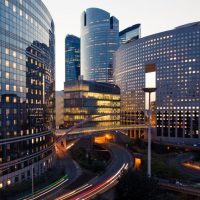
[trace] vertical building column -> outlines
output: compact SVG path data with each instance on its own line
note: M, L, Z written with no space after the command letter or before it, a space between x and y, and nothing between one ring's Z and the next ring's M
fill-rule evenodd
M168 137L170 137L170 109L169 107L168 114Z
M200 139L200 111L198 114L198 136Z
M183 111L183 138L185 138L185 111ZM182 113L181 114L182 116Z
M163 109L162 111L162 122L161 133L161 137L163 137Z
M177 139L177 110L175 116L176 116L175 121L175 136Z
M190 123L190 137L193 138L193 119L192 121L193 118L193 114L191 110Z

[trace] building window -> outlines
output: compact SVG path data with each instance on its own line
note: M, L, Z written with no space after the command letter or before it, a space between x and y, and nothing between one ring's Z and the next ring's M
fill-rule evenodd
M6 78L9 79L10 77L10 76L9 72L6 72Z
M8 8L9 4L8 0L5 0L5 6L7 6Z
M10 98L8 97L6 97L6 102L9 103L10 102Z
M8 85L6 85L6 91L9 91L10 90L10 86Z
M7 181L7 185L10 185L11 184L11 180L9 178Z
M5 63L7 68L8 66L9 68L9 64L10 65L8 60L7 59Z

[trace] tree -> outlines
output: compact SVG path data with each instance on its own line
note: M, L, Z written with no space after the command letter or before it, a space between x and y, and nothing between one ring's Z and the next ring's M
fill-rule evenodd
M157 181L156 181L152 178L148 178L145 174L139 171L136 171L131 170L127 171L124 171L115 189L115 200L166 200L186 200L188 199L182 196L178 196L174 194L160 188Z
M154 200L157 198L155 198L159 190L159 189L158 185L156 181L150 178L149 178L140 172L131 170L124 172L119 180L119 182L117 186L116 187L116 200L123 200L121 199L128 200Z

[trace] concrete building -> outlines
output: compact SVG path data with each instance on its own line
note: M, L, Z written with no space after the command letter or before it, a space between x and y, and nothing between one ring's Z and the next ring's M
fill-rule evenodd
M200 111L200 30L200 22L187 24L168 31L148 36L131 42L121 46L115 54L114 59L114 83L120 87L121 91L121 106L122 114L121 119L122 123L127 124L141 123L144 119L145 101L145 95L141 88L148 87L150 84L146 78L149 73L155 73L151 80L155 79L157 90L155 95L156 115L156 129L154 139L166 141L194 143L200 140L200 119L199 115Z

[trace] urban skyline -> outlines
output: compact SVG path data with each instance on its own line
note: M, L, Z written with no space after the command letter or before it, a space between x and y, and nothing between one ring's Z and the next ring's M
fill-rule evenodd
M80 35L80 23L81 13L88 8L92 7L96 7L107 11L119 19L120 31L137 23L141 23L141 33L142 37L150 35L156 33L164 31L169 30L180 25L198 21L200 18L200 14L198 9L200 6L199 0L194 0L190 1L186 0L170 0L164 3L159 0L154 0L150 2L146 2L145 0L140 1L136 1L128 0L123 1L123 6L121 1L105 0L83 0L85 1L76 0L69 3L69 2L61 0L57 2L53 0L42 0L50 11L54 19L56 26L56 51L61 53L57 53L56 58L56 66L58 66L56 70L56 90L62 90L63 88L65 68L64 47L65 49L64 41L67 34L73 34L79 37Z
M196 4L188 4L186 0L177 0L172 4L172 0L164 4L157 0L142 5L141 2L128 0L122 2L111 0L76 0L72 2L60 1L46 0L0 0L0 200L25 200L37 199L62 200L66 199L105 200L125 200L129 199L140 200L160 199L165 200L199 200L200 196L199 182L200 178L200 64L200 16L197 12ZM72 15L65 18L66 24L54 17L55 12L60 16ZM176 25L168 29L168 23L164 23L167 16L169 22L176 21ZM65 32L69 20L71 25L63 37L58 37ZM78 17L80 31L71 32L78 24ZM143 33L143 24L150 29ZM64 6L73 7L68 13ZM46 6L55 5L53 11ZM59 42L56 49L56 34ZM183 15L186 11L193 16ZM180 17L175 20L174 15ZM61 48L61 41L65 49ZM160 31L154 28L158 26ZM55 85L57 79L57 91ZM60 6L61 10L56 10Z

